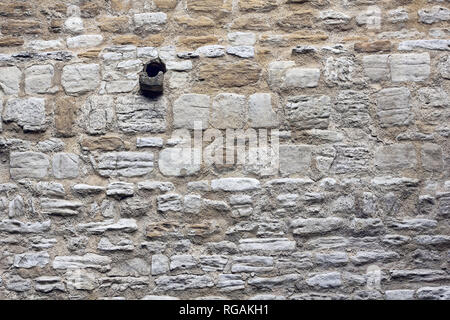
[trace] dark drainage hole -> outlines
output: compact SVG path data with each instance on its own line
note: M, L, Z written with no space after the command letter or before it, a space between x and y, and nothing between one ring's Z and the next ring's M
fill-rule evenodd
M164 74L166 71L166 67L164 63L158 58L146 63L143 70L139 76L140 87L142 95L150 98L154 98L159 96L163 94L164 78Z
M149 77L154 77L158 75L158 73L162 71L164 74L166 71L166 67L164 63L160 62L152 62L148 64L147 64L145 68L145 71Z

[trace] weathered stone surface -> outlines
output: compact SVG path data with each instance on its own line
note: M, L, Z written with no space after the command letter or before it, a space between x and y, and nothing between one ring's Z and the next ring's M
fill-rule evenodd
M286 73L285 83L284 87L287 89L300 88L310 88L317 87L319 82L320 74L320 69L308 68L289 68Z
M88 268L92 269L96 269L102 272L107 271L111 269L110 262L111 264L111 258L94 254L89 253L82 256L59 256L55 257L52 265L54 269L64 269L62 270L71 269L84 269Z
M94 47L100 45L103 41L103 36L99 35L80 35L73 37L67 38L67 47L71 49L83 48L88 47Z
M210 100L209 96L205 95L195 94L188 94L180 96L173 104L174 128L179 128L194 129L194 122L197 121L200 123L202 128L207 128L209 124L209 118Z
M267 93L255 93L249 97L248 117L252 127L257 128L273 128L278 126L279 120L277 115L273 108L273 98L271 94Z
M40 202L41 202L41 207L43 215L44 214L59 216L74 216L79 214L79 209L84 205L78 201L74 201L54 199L43 198Z
M23 268L30 269L28 268L38 267L42 268L46 266L49 262L50 258L48 252L43 251L41 252L27 252L22 254L18 254L14 256L14 267L19 268Z
M29 222L25 223L17 220L0 220L0 231L11 233L43 233L49 231L51 224L50 220L45 221L41 223L39 222L33 223Z
M239 241L239 247L238 245L239 250L244 252L249 251L290 251L294 250L296 245L295 242L285 238L267 238L265 239L243 239Z
M27 98L23 99L19 98L15 98L13 99L9 99L6 104L3 116L3 121L8 122L14 122L18 124L25 131L42 131L46 129L46 120L45 103L45 99L41 98Z
M327 129L329 124L329 120L331 108L331 102L328 96L318 96L303 96L289 97L286 106L286 117L293 127L301 130L308 129Z
M418 54L394 54L390 56L389 60L391 72L392 81L397 82L414 81L412 82L422 81L426 80L430 74L430 57L428 53L422 53Z
M213 280L210 276L204 275L194 275L182 274L175 276L161 276L156 279L155 278L156 288L157 291L166 291L173 290L177 291L191 289L197 289L206 288L214 286Z
M30 152L12 152L10 155L10 170L11 178L15 179L30 178L37 178L35 179L43 178L47 176L48 170L50 164L48 156L42 153Z
M82 94L96 90L100 83L100 69L98 64L73 64L71 65L67 65L62 69L61 83L63 87L67 94L72 95L77 95Z
M416 157L416 153L413 144L393 144L393 145L382 147L376 150L375 155L375 167L379 169L384 171L395 170L401 170L415 167L417 162Z
M134 14L133 20L135 27L138 31L149 32L157 32L162 30L167 21L167 14L160 12L142 13Z
M247 119L246 101L245 96L229 93L223 93L216 96L213 101L211 110L210 123L214 128L221 129L233 128L238 129L243 127Z
M303 219L301 218L291 221L291 226L293 229L293 234L301 236L303 235L322 234L341 229L344 225L345 221L342 218L332 217L330 218L313 218Z
M53 172L54 177L58 179L64 179L77 178L79 174L79 159L78 155L74 154L64 153L60 153L53 156L52 166Z
M106 220L102 222L95 222L83 224L79 224L77 228L79 231L86 232L92 234L102 234L109 231L120 231L129 233L137 230L137 225L135 219L121 219L116 222L113 220Z
M306 282L309 286L319 288L333 288L340 287L342 284L341 276L339 272L332 272L328 273L324 273L315 275L312 275L310 278L306 279Z
M310 168L312 156L312 147L308 145L280 145L280 151L279 149L280 159L280 173L283 175L297 174L308 175Z
M118 176L129 177L142 176L148 174L153 170L154 164L153 162L154 158L153 153L147 152L113 152L111 153L106 153L98 157L97 169L100 175L108 177L113 177Z
M379 118L381 127L389 127L407 125L412 121L412 115L410 111L410 92L407 88L403 87L398 87L396 88L387 88L380 91L377 95L377 114Z
M224 178L211 181L211 187L213 191L226 191L230 192L243 191L249 191L256 190L260 188L260 184L258 180L249 178Z
M421 9L418 11L419 21L426 24L432 24L437 22L446 21L450 20L450 10L447 8L439 6L434 6L430 8L425 8Z
M116 112L119 129L125 133L152 132L152 133L163 132L167 129L166 128L167 101L163 97L155 100L137 96L124 96L117 99L116 106Z

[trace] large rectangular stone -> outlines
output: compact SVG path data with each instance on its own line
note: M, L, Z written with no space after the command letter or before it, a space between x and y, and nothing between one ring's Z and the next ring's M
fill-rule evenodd
M409 102L410 96L410 91L405 87L396 87L394 88L388 88L380 90L377 95L377 113L380 122L380 126L384 128L389 127L397 126L408 125L412 119L412 114L410 111L410 106Z
M416 154L415 150L414 145L410 144L392 144L394 145L382 146L377 148L374 159L375 165L376 168L383 171L410 169L415 167L417 163Z
M98 157L97 169L100 175L109 177L116 176L132 177L145 175L151 172L154 166L154 158L153 153L149 152L114 152L110 153L106 153Z
M49 157L43 153L31 152L12 152L10 155L10 173L12 179L33 178L39 179L47 176L48 169L50 164Z
M286 116L290 124L300 130L311 129L328 129L331 106L331 101L329 97L324 95L316 95L314 96L303 96L289 97L286 106Z
M119 129L126 133L150 132L155 133L165 132L166 126L167 101L164 97L156 99L150 99L139 96L124 96L118 98L116 104L116 112Z
M419 53L417 54L394 54L389 57L392 81L395 82L403 82L410 81L414 82L421 81L428 79L430 72L430 57L429 53Z

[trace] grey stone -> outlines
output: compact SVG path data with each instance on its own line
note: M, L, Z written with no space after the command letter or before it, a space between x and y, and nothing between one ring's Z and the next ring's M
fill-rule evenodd
M110 153L105 153L98 158L98 162L96 166L98 172L101 176L112 177L120 176L127 177L143 176L153 171L154 163L154 158L153 153L149 152L114 152Z
M175 190L174 184L170 182L152 181L144 181L138 183L138 189L141 190L150 190L148 191L158 190L162 192L166 192Z
M77 193L82 195L95 194L103 192L107 189L106 188L102 186L98 186L83 184L77 184L72 186L72 190Z
M211 187L213 191L222 191L233 192L240 191L238 192L256 190L260 188L260 183L258 180L250 178L224 178L220 179L216 179L211 181Z
M363 128L367 126L370 122L369 105L369 98L367 94L363 92L351 90L343 90L345 91L340 91L337 97L335 105L335 109L337 112L338 122L342 127L357 128Z
M173 290L178 291L192 289L199 289L213 287L214 283L213 279L207 275L194 275L183 274L175 276L161 276L155 279L156 291L168 291Z
M58 277L48 276L42 276L35 279L35 290L39 292L48 293L54 291L60 291L64 292L65 290L65 286L63 282L62 278Z
M195 53L201 57L215 58L224 56L225 54L225 47L220 45L208 45L206 46L202 46L197 49L196 49Z
M369 77L370 80L376 82L388 80L390 79L390 70L388 62L389 62L389 55L365 55L362 60L365 74Z
M446 280L449 278L448 273L443 270L420 269L400 270L395 269L390 271L391 277L394 280L402 281L407 282L430 282L442 280Z
M229 292L239 290L241 290L245 288L245 283L242 279L241 275L229 274L220 274L218 278L217 285L216 285L218 289L222 291Z
M257 128L273 128L279 125L279 120L277 115L273 108L272 103L273 99L271 93L255 93L249 97L249 108L248 113L250 122L252 127Z
M74 154L66 153L60 153L53 156L52 166L53 172L54 177L58 179L66 179L77 178L79 174L79 169L78 167L79 159L78 155Z
M217 255L209 256L211 255L203 255L199 257L199 262L201 269L205 272L223 271L229 259L225 256Z
M109 184L108 184L107 188L106 193L109 196L116 196L120 198L124 198L126 197L133 196L134 194L134 184L130 183L122 182L113 182Z
M158 32L162 30L164 26L167 22L167 14L160 12L148 12L142 13L134 14L133 19L135 27L137 30L149 32Z
M287 70L285 78L285 82L283 87L287 89L302 88L313 88L318 86L320 75L320 69L312 68L291 68Z
M80 124L88 133L94 135L99 134L103 134L109 131L113 128L114 122L114 101L112 97L108 96L101 96L93 95L88 97L84 106L82 110L83 115L82 118L83 120Z
M14 66L12 67L1 67L0 70L2 77L0 80L0 88L4 95L17 95L19 91L20 80L22 74L19 68L18 68Z
M248 32L231 32L233 33L228 33L227 37L230 43L235 46L253 46L256 42L256 36L254 33Z
M11 233L42 233L46 232L50 230L51 223L50 219L43 222L34 222L36 223L28 222L25 223L17 220L11 220L0 220L0 231Z
M345 57L333 58L335 57L328 57L325 63L325 68L324 73L325 81L328 86L334 86L347 87L353 84L355 77L353 72L355 68L354 62L351 58Z
M158 275L168 273L170 269L169 268L169 258L166 256L161 254L157 254L152 256L151 274L154 275Z
M87 35L81 35L67 38L66 43L67 41L67 46L69 49L73 49L89 47L95 47L100 45L103 41L103 36L99 34L91 34Z
M331 99L327 96L316 95L314 96L297 96L288 98L285 111L286 113L286 117L291 125L299 130L310 129L327 129L329 125L329 121L331 108Z
M410 81L414 82L423 81L429 77L430 73L430 55L427 53L418 53L416 54L394 54L389 57L389 61L390 65L392 81L395 82L401 82Z
M450 286L436 286L434 287L423 287L417 290L417 296L419 299L428 300L449 300L450 298Z
M52 265L54 269L60 269L64 270L69 269L83 269L87 268L99 270L101 272L109 271L111 269L111 265L110 265L112 261L110 257L101 256L96 254L88 253L82 256L57 256L55 257Z
M38 142L35 147L41 152L56 152L61 151L65 148L65 144L61 139L55 138L50 138L50 139Z
M422 165L425 170L430 171L434 171L438 172L442 170L444 165L443 160L443 155L441 146L436 144L428 143L424 143L422 146L421 151Z
M49 263L50 257L47 251L42 251L40 252L28 252L21 254L16 254L14 257L14 267L19 268L25 268L27 269L35 267L43 268L44 267Z
M254 58L255 54L255 50L253 46L248 46L243 45L239 46L232 46L227 48L226 50L227 54L235 56L242 58Z
M329 218L311 218L305 219L301 218L297 219L291 221L291 226L293 229L293 234L303 236L307 235L320 234L326 233L340 229L344 226L344 219L335 217L331 217Z
M231 272L236 273L250 273L269 272L273 270L274 264L274 260L272 257L258 256L244 256L240 257L233 257L231 264Z
M25 279L21 277L18 275L12 275L14 276L9 276L5 281L5 287L9 290L17 292L25 292L30 290L32 285L32 281L29 279Z
M211 113L210 118L210 123L214 128L221 129L225 129L232 128L236 129L243 128L247 120L247 114L246 101L245 96L231 93L221 93L214 98L212 105Z
M71 65L67 65L63 67L61 79L61 83L66 93L70 95L77 95L82 94L96 90L100 83L100 68L98 64L73 64Z
M170 269L171 271L180 270L185 270L189 269L196 268L198 263L197 262L195 258L191 255L175 255L170 258Z
M44 198L40 201L42 212L43 214L47 214L53 216L75 216L79 214L80 210L84 203L77 201L64 200L58 199L52 199Z
M319 288L334 288L342 286L341 274L338 272L331 272L329 273L325 273L313 275L306 279L306 282L309 286Z
M202 129L208 128L209 124L209 116L210 100L209 96L205 95L197 94L186 94L180 96L173 104L174 127L179 128L194 129L194 122L198 121L201 125Z
M149 132L156 133L165 132L166 126L167 100L163 97L156 99L150 99L139 96L122 96L117 99L116 106L116 112L119 129L126 133L136 133Z
M6 104L3 116L3 121L8 122L15 122L26 131L42 131L46 129L46 120L45 103L45 99L41 98L14 98L8 100Z
M410 51L418 49L436 50L443 51L450 51L450 40L438 39L433 39L431 40L408 40L400 42L398 46L398 50L403 51Z
M47 175L48 168L50 164L48 156L42 153L30 152L11 152L10 157L10 173L12 179L33 178L38 179L46 177Z
M412 144L394 144L388 146L380 147L376 150L374 159L376 168L383 171L400 170L414 168L417 164L415 148Z
M387 127L407 125L411 122L412 118L409 101L410 97L410 93L408 89L404 87L397 88L390 88L382 89L377 95L377 114L380 120L381 127Z
M158 211L162 212L171 211L180 211L183 209L181 196L177 194L168 194L164 195L158 196L157 201Z
M92 234L102 234L106 232L113 231L119 231L129 233L131 233L137 230L137 225L135 219L121 219L116 222L113 220L107 220L100 222L93 222L77 225L77 229L82 232L86 232Z
M280 174L285 175L295 174L299 173L305 176L309 174L310 170L312 155L313 148L308 145L281 145L279 150L280 160Z
M164 143L162 138L154 137L138 137L136 143L136 147L138 148L153 147L162 148Z
M293 287L295 283L300 279L300 275L296 274L290 274L286 275L279 276L266 278L260 277L255 277L248 280L247 282L250 286L263 289L271 289L274 287L281 287L286 288Z
M117 251L133 251L134 249L134 245L132 241L127 239L123 239L114 244L107 238L106 237L102 237L98 243L97 248L98 249L102 251L108 251L106 252Z
M253 251L267 251L271 252L271 251L275 252L282 251L292 251L295 249L296 245L295 241L292 241L286 238L266 238L262 239L254 238L247 239L241 239L238 246L239 250L244 252Z
M413 300L414 298L414 290L403 289L399 289L397 290L386 290L385 293L386 296L386 300Z
M431 24L450 20L450 10L447 8L439 6L434 6L430 8L425 8L421 9L418 11L419 21L426 24Z
M57 88L52 88L54 73L54 69L52 65L35 65L28 67L25 71L25 91L27 94L42 93L53 93L57 91Z

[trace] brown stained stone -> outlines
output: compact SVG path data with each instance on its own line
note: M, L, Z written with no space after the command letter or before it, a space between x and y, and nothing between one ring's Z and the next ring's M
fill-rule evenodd
M92 18L100 14L100 12L102 8L101 4L97 1L88 0L84 0L82 4L80 5L81 17L86 18Z
M284 17L277 22L277 25L282 29L287 31L305 28L311 27L313 23L314 15L313 11L309 10L304 10L302 11L296 11Z
M71 97L60 97L55 102L55 112L54 110L55 120L54 118L56 132L58 136L66 137L70 137L76 135L75 125L76 113L78 107L75 99Z
M103 136L101 137L85 137L81 140L80 144L83 149L87 149L93 151L97 150L104 151L114 151L126 149L126 145L123 140L119 137L115 136Z
M212 12L217 10L222 7L224 2L223 0L187 0L187 6L188 10L206 12Z
M177 4L177 0L153 0L154 4L160 9L173 9L175 8Z
M364 42L359 42L354 44L354 50L357 52L373 53L376 52L390 52L392 47L391 42L387 40L382 40L384 41Z
M26 2L12 1L7 1L3 2L4 1L0 2L0 16L13 17L25 17L34 16L33 8L32 7L31 2L27 1Z
M289 41L299 41L318 42L323 41L328 39L328 35L324 33L311 33L295 32L297 33L292 33L287 36L287 37Z
M250 11L267 12L272 10L276 8L277 6L277 1L275 0L239 0L239 7L241 11Z
M91 59L93 58L97 58L102 49L98 48L94 48L78 54L76 55L80 58L87 58Z
M159 34L154 34L156 35L151 35L147 37L142 41L142 45L145 46L151 46L158 47L164 42L164 38L163 36Z
M217 61L205 62L200 65L199 70L199 79L203 81L204 84L214 87L240 87L256 83L260 79L261 67L255 62L246 60L236 61L237 62Z
M240 17L233 20L231 27L234 29L252 30L259 31L264 30L262 31L270 30L271 26L268 19L266 17L252 16L247 16L243 17Z
M128 31L129 27L129 23L128 18L123 16L119 17L111 16L102 16L97 19L97 21L99 29L105 32L118 33L123 33Z
M21 38L9 36L5 36L7 37L0 37L0 47L5 47L20 46L24 44L24 40Z
M157 222L149 224L146 229L146 236L149 238L160 238L165 236L171 233L179 232L180 228L180 226L177 222L173 221L166 221L162 222Z
M215 24L213 20L207 17L202 16L194 18L192 18L186 15L181 15L183 16L177 16L176 15L175 20L178 24L183 26L187 28L206 28L213 27Z
M126 12L131 9L132 5L132 0L110 0L111 9L114 11L119 12Z
M214 36L182 36L177 39L177 41L179 46L195 49L201 46L211 44L215 44L218 42L218 38Z
M29 20L7 20L6 22L2 24L1 32L4 34L13 34L17 35L26 34L38 34L42 33L41 23L37 21Z
M63 19L52 19L50 22L49 31L54 33L58 33L62 31L63 23L64 22Z
M112 39L113 44L118 45L136 45L136 46L140 45L141 41L141 37L140 37L136 35L119 35L121 36L117 36Z

